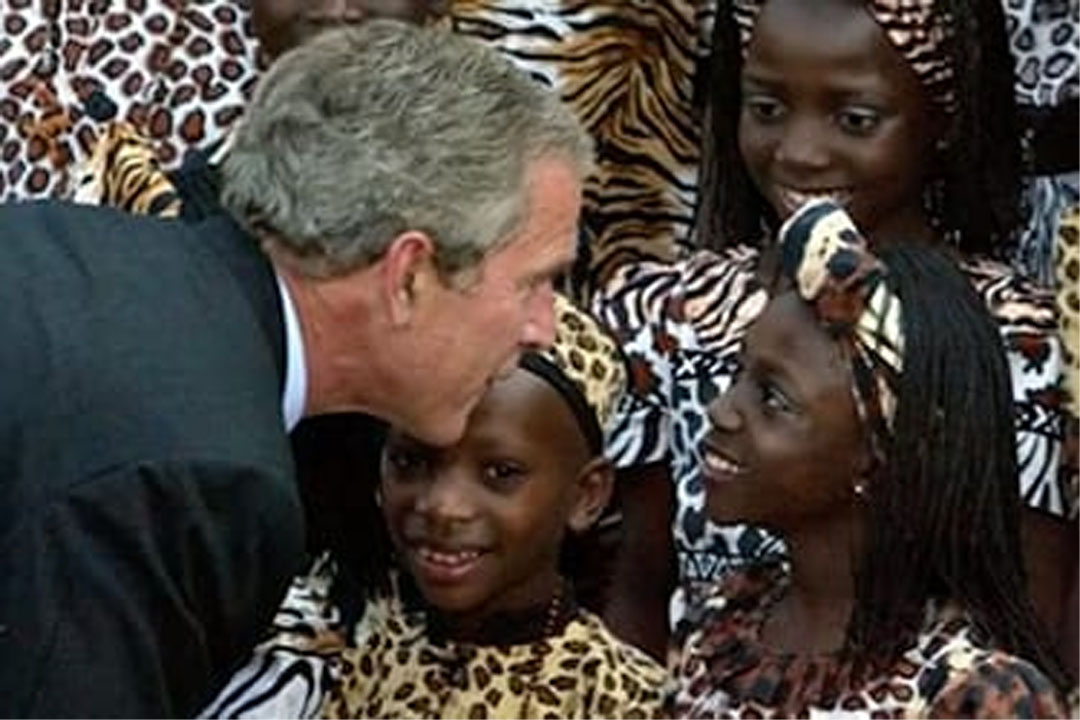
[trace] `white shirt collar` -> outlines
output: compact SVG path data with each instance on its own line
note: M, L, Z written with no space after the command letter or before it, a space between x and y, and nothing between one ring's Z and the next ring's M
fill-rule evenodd
M302 418L306 404L307 376L302 335L297 314L286 285L280 277L275 274L282 302L285 330L285 344L286 350L285 367L286 373L282 401L282 412L286 431L291 432Z

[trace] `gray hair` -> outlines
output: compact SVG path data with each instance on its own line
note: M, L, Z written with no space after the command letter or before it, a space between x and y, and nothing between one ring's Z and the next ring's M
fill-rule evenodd
M280 57L262 79L223 164L222 203L250 229L267 232L310 275L334 275L376 260L396 236L410 229L425 232L436 241L438 268L448 275L469 268L508 237L525 217L527 196L525 175L529 162L548 156L562 157L584 177L592 170L592 143L586 131L555 94L476 41L434 28L421 28L389 20L374 20L362 25L328 31Z

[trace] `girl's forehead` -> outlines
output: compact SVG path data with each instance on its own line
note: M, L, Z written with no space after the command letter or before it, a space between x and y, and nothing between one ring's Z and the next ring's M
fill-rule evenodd
M861 17L868 17L889 46L900 55L904 62L927 90L930 98L948 113L955 110L952 61L947 51L947 42L954 32L948 14L937 8L934 0L815 0L734 0L732 12L745 58L762 16L766 14L789 20L793 17L805 32L821 24L826 17L840 29L843 20L854 21ZM821 39L821 45L828 46L838 43L839 37L834 34Z
M780 74L774 80L787 82L806 73L815 78L823 66L839 72L857 85L865 85L868 78L877 79L876 85L893 83L901 75L921 93L919 82L903 57L888 41L884 33L871 16L858 6L845 3L826 2L819 11L815 3L791 2L787 0L773 0L764 7L745 51L744 73L752 76Z

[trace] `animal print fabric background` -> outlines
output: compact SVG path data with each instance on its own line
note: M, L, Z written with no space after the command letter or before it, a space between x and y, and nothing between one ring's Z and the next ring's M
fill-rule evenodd
M248 24L248 0L0 0L0 200L66 196L73 190L72 168L88 156L103 125L91 115L130 120L152 141L165 169L176 166L188 148L205 147L221 137L239 116L257 77L255 43ZM695 61L704 51L712 0L453 0L449 6L454 30L486 39L543 82L557 86L598 139L599 171L589 183L583 227L594 270L602 271L624 260L643 256L670 257L676 240L687 234L694 198L699 131L690 108Z
M0 200L64 196L72 191L71 167L87 158L102 125L88 114L130 120L151 140L165 168L175 167L189 148L206 146L221 138L239 116L257 77L255 45L248 23L248 0L0 0ZM616 265L638 258L669 259L687 239L695 197L700 125L692 103L695 63L705 55L716 0L447 0L454 29L490 41L540 80L556 86L598 139L599 171L588 185L582 229L593 279L607 277ZM1002 0L1008 15L1009 33L1018 68L1018 98L1042 106L1076 98L1080 0ZM1030 188L1035 217L1052 220L1031 225L1018 261L1045 282L1049 280L1049 243L1062 205L1076 202L1075 178L1041 180Z

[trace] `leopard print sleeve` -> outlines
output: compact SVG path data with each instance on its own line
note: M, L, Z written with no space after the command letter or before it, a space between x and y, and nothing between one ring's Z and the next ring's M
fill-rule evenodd
M1070 716L1049 680L1030 663L1000 652L992 652L968 666L951 668L951 677L933 699L928 702L926 717L971 718L1062 718Z

